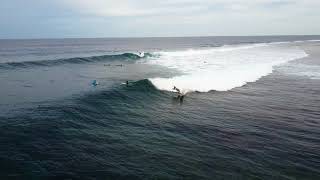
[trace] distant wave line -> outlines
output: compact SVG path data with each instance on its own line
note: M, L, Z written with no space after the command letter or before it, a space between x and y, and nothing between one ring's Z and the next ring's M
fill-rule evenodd
M10 62L0 63L0 69L11 69L24 68L28 68L38 66L54 66L66 64L81 64L85 63L109 61L122 60L128 60L126 61L136 60L144 58L150 57L153 55L150 53L144 53L142 57L139 53L121 53L123 54L109 55L96 56L86 57L78 57L61 59L51 60L30 61L16 62Z

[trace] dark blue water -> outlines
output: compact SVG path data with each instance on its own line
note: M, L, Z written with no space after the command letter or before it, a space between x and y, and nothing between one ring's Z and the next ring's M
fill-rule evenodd
M273 37L211 37L175 38L95 39L7 40L0 40L0 179L238 179L320 179L320 42L307 40L318 40L320 36L275 36ZM186 73L177 69L148 62L161 58L165 64L168 57L159 57L158 51L182 52L189 49L198 50L201 57L207 57L201 50L230 47L241 47L259 43L284 42L293 42L284 44L241 50L233 50L226 52L226 61L234 61L229 57L230 53L247 57L256 56L259 65L261 53L267 51L268 56L273 57L273 52L304 52L309 55L274 67L272 73L262 76L256 81L247 83L227 91L189 92L182 102L176 99L176 94L168 91L162 91L149 80L153 78L169 78ZM145 52L145 56L139 57L136 52ZM100 83L96 86L92 85L93 79ZM129 81L128 85L123 83Z

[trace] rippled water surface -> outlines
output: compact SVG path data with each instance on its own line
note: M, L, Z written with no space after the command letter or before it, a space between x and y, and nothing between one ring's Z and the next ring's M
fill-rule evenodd
M224 37L113 39L16 40L0 40L0 179L289 179L320 179L320 45L319 36L276 36L274 37ZM181 102L171 88L175 85L187 94Z

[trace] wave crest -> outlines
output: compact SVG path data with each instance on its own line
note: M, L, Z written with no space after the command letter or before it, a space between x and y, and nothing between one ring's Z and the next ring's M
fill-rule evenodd
M32 61L16 62L12 62L0 63L0 69L8 69L25 68L39 66L53 66L67 64L81 64L85 63L109 61L123 60L127 61L136 60L144 58L150 57L153 55L149 53L143 53L143 57L139 54L131 53L122 53L124 54L110 55L95 56L87 57L79 57L63 59L52 60Z

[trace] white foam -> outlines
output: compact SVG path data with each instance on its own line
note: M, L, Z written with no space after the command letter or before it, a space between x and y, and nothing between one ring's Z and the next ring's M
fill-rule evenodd
M320 42L320 40L306 40L309 42Z
M227 91L233 88L242 86L248 82L253 82L266 75L272 72L274 66L299 58L307 56L305 52L295 47L285 47L277 45L267 44L260 43L262 44L256 44L236 46L226 46L217 48L197 50L175 51L177 52L158 52L159 57L151 60L145 61L147 63L161 65L170 68L176 69L183 74L181 75L170 78L156 78L148 79L160 90L172 91L173 86L177 87L185 93L192 91L207 92L211 90L222 91Z
M320 66L318 65L312 65L297 63L288 63L287 65L279 67L280 68L276 69L285 74L291 75L302 76L307 77L311 79L316 79L320 80Z
M141 51L137 52L134 52L132 53L140 57L141 58L145 57L145 53L143 51L139 52Z

